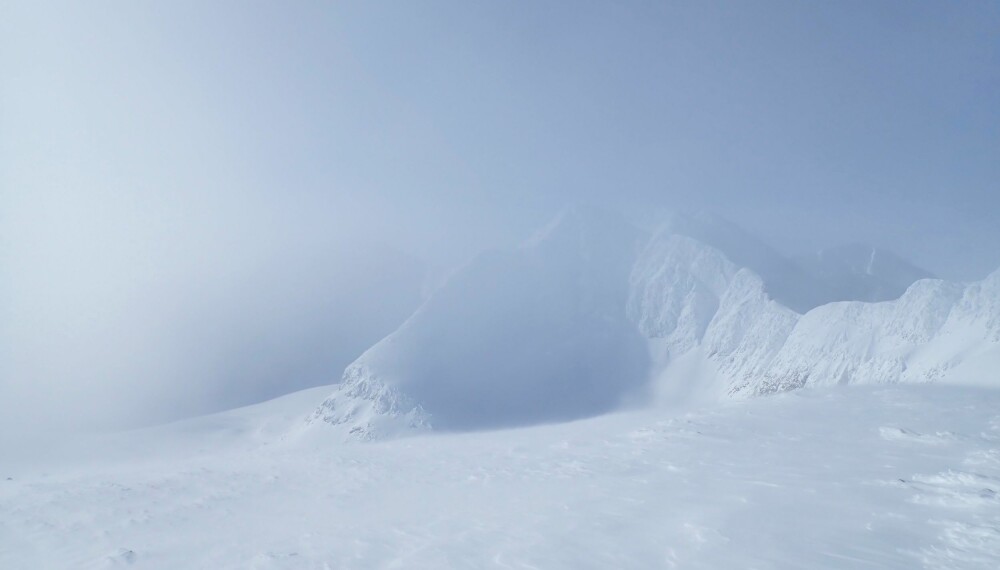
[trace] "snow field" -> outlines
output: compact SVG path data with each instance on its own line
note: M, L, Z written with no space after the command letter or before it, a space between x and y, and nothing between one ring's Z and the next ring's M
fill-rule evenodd
M655 410L614 414L568 423L488 432L421 435L380 442L344 442L338 429L301 429L303 402L323 398L320 388L247 409L140 432L71 442L46 463L5 462L0 494L0 568L209 568L213 569L392 568L998 568L1000 558L1000 393L963 386L857 386L801 391L677 415Z

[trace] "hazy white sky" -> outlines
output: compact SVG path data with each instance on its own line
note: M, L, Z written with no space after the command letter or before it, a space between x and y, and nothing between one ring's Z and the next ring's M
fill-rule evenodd
M133 376L166 354L154 350L177 312L248 289L243 299L258 299L270 268L348 258L356 248L396 248L435 266L447 266L485 247L522 238L567 202L586 201L626 208L707 208L728 216L789 252L861 240L888 247L947 278L978 278L1000 265L1000 5L995 2L300 2L15 2L0 6L0 280L6 332L21 340L3 347L7 379L16 373L11 361L37 363L48 350L68 347L88 353L100 378ZM104 333L94 327L117 331L124 344L83 342ZM50 362L38 378L62 378L70 365ZM136 362L110 364L108 355L125 353Z
M35 193L80 200L65 207L82 226L120 211L162 224L240 225L263 216L280 224L311 214L346 218L377 231L413 233L430 256L460 233L471 251L501 234L520 234L569 200L710 207L770 234L779 245L814 247L852 238L887 245L943 274L975 278L1000 264L995 212L1000 204L1000 7L995 3L780 2L364 3L177 2L6 3L3 16L3 188L20 217L52 211Z

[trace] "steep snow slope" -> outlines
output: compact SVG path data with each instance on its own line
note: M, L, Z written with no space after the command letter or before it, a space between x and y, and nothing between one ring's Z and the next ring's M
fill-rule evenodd
M765 292L761 279L746 268L737 273L720 301L720 308L715 314L707 329L702 344L704 355L715 363L718 371L726 380L730 393L738 392L740 386L745 385L766 374L774 358L799 321L798 314L770 299Z
M900 386L802 390L671 417L658 409L615 414L575 422L492 432L429 435L363 445L339 443L320 430L289 431L289 410L304 410L304 400L323 398L313 392L226 414L98 440L70 436L64 443L78 455L71 460L48 448L42 465L17 460L0 449L0 569L196 569L233 570L422 568L669 569L879 569L996 570L1000 563L1000 391L951 386Z
M875 302L895 299L902 295L910 285L919 280L933 278L931 273L916 266L889 252L864 244L850 244L819 251L814 254L797 256L794 260L819 281L826 283L831 296L828 301L853 300Z
M476 429L570 419L601 413L615 407L626 392L646 380L646 353L643 339L625 317L628 275L641 237L638 231L612 215L578 208L567 212L517 251L485 253L453 276L403 325L349 366L337 391L322 405L315 417L367 439L411 426L433 425L437 429Z

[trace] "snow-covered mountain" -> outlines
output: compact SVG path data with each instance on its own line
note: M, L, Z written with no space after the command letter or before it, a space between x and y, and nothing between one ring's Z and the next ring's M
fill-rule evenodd
M312 416L311 422L338 425L357 437L372 438L415 429L468 430L566 420L600 414L624 403L654 398L671 402L757 396L808 386L833 384L955 381L1000 382L989 370L1000 369L1000 270L979 283L963 284L927 279L912 283L898 299L874 303L858 300L812 305L830 292L795 264L729 223L705 216L673 216L651 233L640 231L614 215L595 210L571 209L517 250L485 253L457 273L400 328L367 351L345 371L342 382ZM905 272L872 272L901 280Z
M1000 387L1000 378L990 370L1000 369L1000 270L982 281L966 285L938 280L916 281L898 300L875 303L857 301L829 303L800 315L768 298L761 280L746 268L733 272L733 266L720 265L721 270L713 276L718 281L728 276L725 287L710 300L718 305L715 311L695 310L712 304L704 301L684 304L684 311L696 315L699 326L708 320L700 337L685 321L652 330L643 329L653 340L664 368L655 373L661 376L672 364L691 353L712 365L696 379L680 379L668 373L666 382L694 381L713 385L731 397L763 395L807 386L855 383L925 382L939 380L994 383ZM673 284L666 284L660 297L682 294L686 300L698 299L698 295L686 295ZM640 325L661 307L653 303L638 315Z
M748 269L735 266L722 251L693 240L665 232L654 236L636 262L630 286L629 316L650 341L654 364L653 377L662 383L698 382L723 394L736 397L774 393L804 386L844 383L881 383L951 379L967 381L974 379L969 368L981 360L1000 362L1000 347L997 343L1000 295L1000 271L977 283L966 285L930 279L914 282L898 300L875 303L857 301L829 303L799 314L770 299L763 280ZM672 373L671 367L686 357L711 364L695 375L683 369L684 379Z

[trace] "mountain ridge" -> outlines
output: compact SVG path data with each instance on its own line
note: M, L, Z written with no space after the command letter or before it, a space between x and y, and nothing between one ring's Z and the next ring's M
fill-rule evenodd
M1000 359L1000 270L980 282L965 284L925 278L910 284L898 299L875 302L836 301L797 311L774 299L773 286L755 270L732 261L728 253L689 234L711 236L719 224L712 219L701 229L696 218L672 218L649 234L627 224L620 217L592 209L570 209L515 250L486 252L457 272L397 330L371 348L346 370L342 381L312 417L366 439L429 428L460 431L570 420L608 412L646 392L703 392L716 399L756 397L808 386L955 380L967 361ZM772 260L774 251L751 240L741 240L738 257L744 260ZM785 286L810 287L811 280L789 280ZM802 299L809 297L790 288L785 294ZM687 362L695 367L678 373L679 362ZM726 229L722 236L743 234Z

